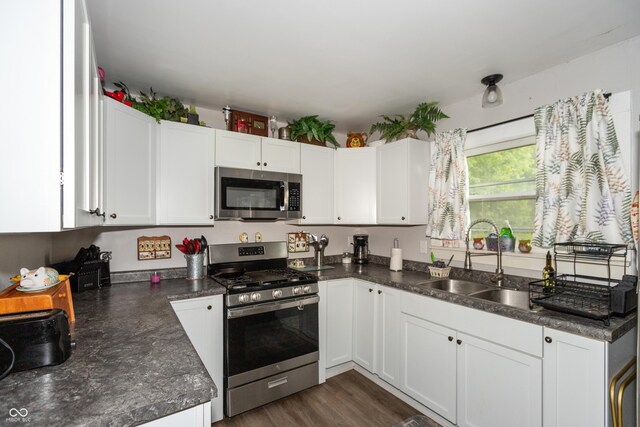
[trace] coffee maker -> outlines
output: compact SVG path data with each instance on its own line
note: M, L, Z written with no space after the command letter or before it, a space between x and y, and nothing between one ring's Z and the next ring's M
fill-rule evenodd
M369 251L368 246L368 234L357 234L353 236L353 242L354 250L353 259L353 263L358 264L367 264Z

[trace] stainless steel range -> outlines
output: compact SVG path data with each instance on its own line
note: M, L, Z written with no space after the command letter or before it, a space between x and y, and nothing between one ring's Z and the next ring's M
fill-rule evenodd
M286 242L263 242L265 243L209 245L208 275L227 288L225 303L225 360L224 373L225 415L233 416L318 384L318 291L317 278L313 275L287 268L287 257Z

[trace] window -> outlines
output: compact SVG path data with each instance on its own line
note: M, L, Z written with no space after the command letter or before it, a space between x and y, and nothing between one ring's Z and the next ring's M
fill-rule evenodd
M536 173L535 154L535 137L530 135L519 138L495 143L474 144L477 146L466 150L468 164L470 221L485 218L493 220L499 228L505 227L508 219L516 239L530 239L533 231L535 204L535 177ZM472 231L472 237L485 237L492 231L488 225L478 224Z

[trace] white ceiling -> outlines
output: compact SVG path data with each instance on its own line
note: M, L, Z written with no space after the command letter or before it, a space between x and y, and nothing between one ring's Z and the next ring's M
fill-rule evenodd
M93 28L98 61L106 72L108 82L123 80L132 87L149 88L204 107L217 109L224 105L288 119L313 114L336 121L338 131L367 130L379 114L409 113L419 102L432 101L448 104L483 92L480 78L493 73L503 73L507 83L639 34L640 0L540 0L536 1L464 0L453 1L385 0L253 0L87 0Z

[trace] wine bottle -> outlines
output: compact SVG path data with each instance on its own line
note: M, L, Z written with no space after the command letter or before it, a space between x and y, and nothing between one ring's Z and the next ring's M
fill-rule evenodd
M546 264L542 271L543 281L543 286L545 293L550 293L555 285L555 271L552 265L552 258L549 250L546 256Z

